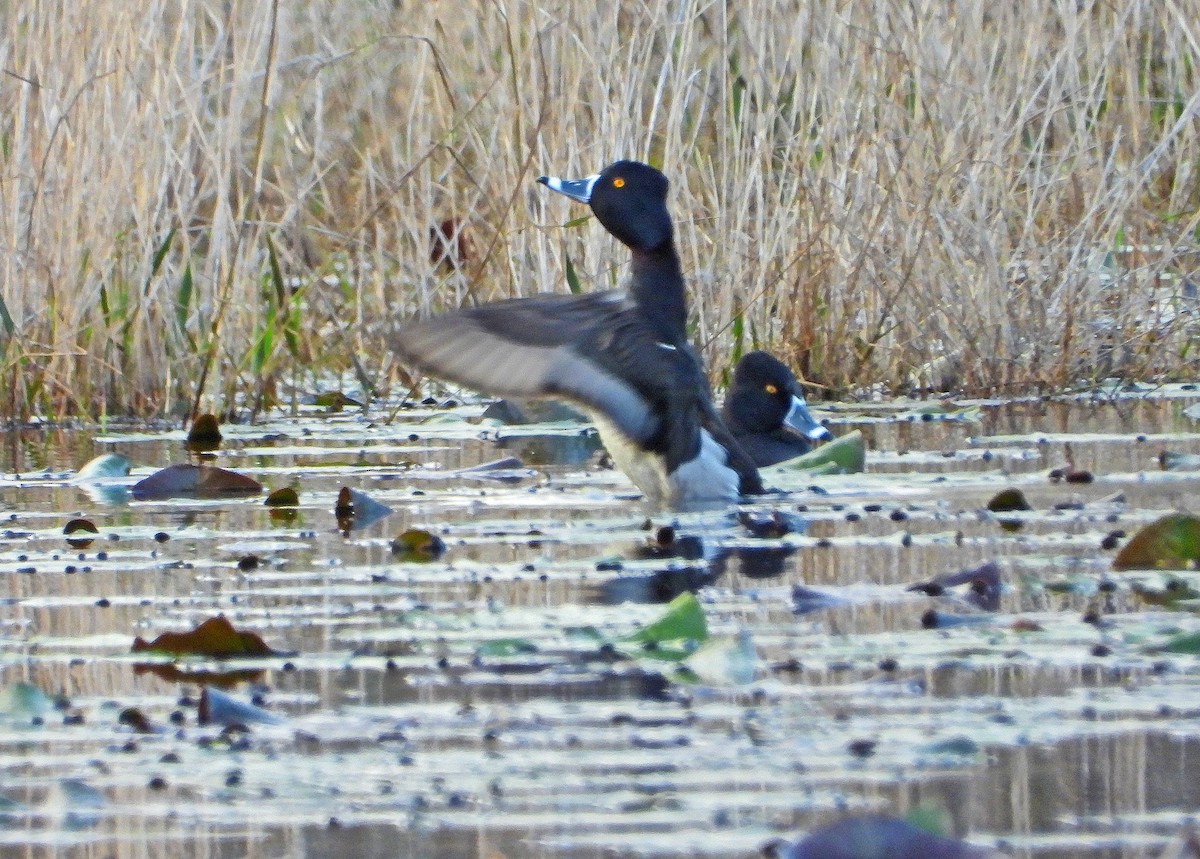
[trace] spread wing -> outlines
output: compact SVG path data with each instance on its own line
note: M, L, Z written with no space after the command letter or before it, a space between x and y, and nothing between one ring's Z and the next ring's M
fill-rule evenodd
M704 426L729 452L729 464L740 474L743 492L762 492L755 467L717 415L700 362L687 343L666 343L644 320L637 306L619 290L575 296L544 295L487 304L405 324L393 337L392 345L405 361L427 373L496 396L565 399L606 417L622 432L645 448L664 454L669 471L696 456L700 444L699 427Z
M392 345L405 361L429 374L499 397L553 397L572 401L590 410L602 412L628 436L645 444L663 431L654 408L653 388L669 377L660 362L668 350L660 348L634 306L621 291L574 296L545 295L491 303L405 324L393 337Z

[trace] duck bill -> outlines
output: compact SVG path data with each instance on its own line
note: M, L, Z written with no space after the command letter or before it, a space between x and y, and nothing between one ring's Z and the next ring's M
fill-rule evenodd
M831 432L815 420L809 411L806 403L803 399L794 396L790 410L784 419L785 424L798 433L813 441L818 441L832 438Z
M585 179L571 180L548 176L539 177L537 181L553 190L579 202L586 203L590 202L592 191L600 174L596 174Z

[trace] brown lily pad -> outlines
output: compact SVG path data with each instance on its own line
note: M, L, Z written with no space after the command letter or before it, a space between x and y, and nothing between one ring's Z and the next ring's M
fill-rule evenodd
M993 513L1003 513L1017 511L1029 511L1033 509L1019 489L1009 488L998 493L990 499L986 508ZM1020 530L1023 524L1022 520L998 517L998 522L1003 529L1011 532Z
M199 451L209 451L217 449L220 445L223 437L219 429L219 422L213 414L203 414L196 419L189 431L186 442L189 449Z
M204 465L176 464L162 469L136 483L130 490L133 497L138 500L161 499L176 497L214 498L261 493L263 487L259 482L247 476L215 466Z
M992 512L1028 511L1032 509L1022 492L1018 489L1010 488L997 493L987 504L987 509Z
M277 652L268 647L260 636L253 632L237 630L224 616L207 619L192 631L182 633L166 632L149 642L139 637L135 638L131 652L159 652L177 656L194 655L224 659L238 657L252 657L275 656Z
M284 487L273 491L269 494L265 501L266 506L273 507L298 507L300 502L297 491L291 487Z
M63 533L67 538L67 542L70 547L77 549L84 549L90 546L98 533L98 529L89 519L76 518L69 521L64 527Z

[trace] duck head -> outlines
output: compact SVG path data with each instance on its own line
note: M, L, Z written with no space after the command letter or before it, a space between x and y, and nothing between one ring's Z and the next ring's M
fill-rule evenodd
M589 204L601 224L622 243L634 250L650 251L668 244L672 239L672 223L665 203L670 182L659 170L641 162L622 160L611 164L598 174L580 180L570 180L546 176L539 177L538 182L577 201Z

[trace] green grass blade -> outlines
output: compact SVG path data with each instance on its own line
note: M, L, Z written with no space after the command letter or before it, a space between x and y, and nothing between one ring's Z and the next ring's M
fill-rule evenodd
M5 335L10 337L15 334L15 324L1 295L0 297L0 327L2 327Z
M576 295L581 294L582 291L578 275L568 253L564 249L564 266L565 274L569 290L571 293Z

